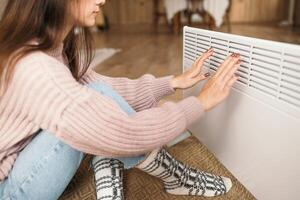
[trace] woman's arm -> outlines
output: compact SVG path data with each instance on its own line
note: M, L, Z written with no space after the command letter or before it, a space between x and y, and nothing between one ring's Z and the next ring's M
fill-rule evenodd
M153 75L147 74L137 79L133 80L126 78L114 78L101 75L97 73L92 69L89 69L83 77L80 82L85 84L88 83L100 81L103 81L112 86L117 92L123 96L126 100L136 111L140 111L146 109L156 106L160 99L175 92L175 89L186 89L191 87L201 81L207 78L209 75L208 73L204 74L202 70L204 62L207 59L212 55L213 51L212 49L209 49L196 60L192 67L180 75L176 76L172 76L174 75L159 78L155 78Z
M189 125L197 120L204 112L200 101L195 97L189 97L177 103L168 102L159 107L154 108L141 111L129 116L114 101L79 83L73 78L71 73L68 68L59 62L42 53L36 53L31 55L31 59L24 59L18 66L13 85L17 88L17 95L15 100L30 121L44 129L48 130L69 145L81 151L92 154L107 156L125 156L141 154L163 145L169 142L186 129Z
M99 74L92 69L89 69L86 73L82 78L80 82L85 84L99 81L103 81L113 87L113 89L117 91L136 111L140 111L157 106L158 103L162 98L175 92L174 88L171 85L171 80L174 76L168 76L157 78L156 79L153 75L147 74L137 79L119 78L115 78L106 76Z

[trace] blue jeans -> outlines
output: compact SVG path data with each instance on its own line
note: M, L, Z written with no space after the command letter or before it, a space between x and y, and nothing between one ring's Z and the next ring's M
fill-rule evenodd
M84 156L84 153L77 150L62 142L52 134L44 130L40 129L37 134L33 139L20 153L7 179L0 183L0 200L55 200L59 198L75 174ZM96 82L85 85L91 88L102 94L115 100L123 110L129 114L131 114L135 112L125 100L109 86L101 82ZM117 158L123 162L126 169L131 168L144 159L144 155L136 157L121 158Z

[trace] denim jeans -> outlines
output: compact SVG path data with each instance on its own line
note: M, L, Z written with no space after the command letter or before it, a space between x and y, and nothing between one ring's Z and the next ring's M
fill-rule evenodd
M75 174L85 154L73 148L61 141L52 134L45 130L40 129L33 139L20 153L9 175L4 181L0 183L0 200L56 200L63 192ZM87 85L86 86L98 92L115 100L124 111L130 115L136 111L117 93L109 86L102 82L94 82ZM137 157L117 158L123 162L126 169L131 168L144 159L145 155L142 155Z

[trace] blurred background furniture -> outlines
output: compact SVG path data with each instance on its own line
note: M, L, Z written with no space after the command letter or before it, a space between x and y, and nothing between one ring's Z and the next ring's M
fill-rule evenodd
M0 19L1 21L2 15L4 11L5 5L6 7L7 0L0 0Z
M232 0L203 0L203 10L208 14L210 18L209 23L213 23L212 24L210 27L211 30L213 30L221 27L224 23L224 21L227 25L227 29L229 33L231 30L230 21L230 11L232 3Z
M203 22L207 24L209 29L212 29L214 25L213 19L212 18L204 9L203 0L187 0L187 8L186 13L189 27L190 26L192 25L192 18L194 14L198 14L201 18Z
M231 0L163 0L163 7L164 11L162 11L160 0L154 0L154 22L157 27L159 21L159 17L163 17L167 19L168 24L172 26L174 33L179 33L184 23L184 19L188 25L193 25L193 16L198 15L197 17L201 20L201 24L207 25L208 29L212 30L220 27L223 23L223 21L227 21L226 22L228 26L228 30L230 33L230 18L229 16L231 4ZM225 20L223 19L225 15Z
M187 24L187 20L184 15L179 12L187 9L187 0L128 0L124 1L116 0L109 0L103 8L105 14L108 18L110 22L110 25L116 27L125 26L129 29L138 29L147 27L147 30L153 28L157 29L157 25L159 25L159 31L162 32L169 30L170 26L174 32L176 26L181 28L183 25ZM259 24L276 25L280 22L288 19L289 3L285 0L274 0L270 1L252 0L228 0L228 9L224 11L224 18L219 16L214 29L219 30L222 28L223 24L236 25L245 25L250 24L257 25ZM214 6L211 6L217 2L226 2L223 0L203 0L207 6L205 10L209 15L214 16L209 10L214 10ZM192 26L208 28L202 25L201 21L192 21ZM227 27L227 33L230 27ZM176 12L175 6L178 8Z
M153 15L154 19L153 20L155 25L158 26L160 17L163 17L166 21L167 19L167 12L166 14L165 10L162 10L160 4L161 6L160 1L162 0L153 0L154 3L153 8Z
M289 0L288 3L289 6L287 7L288 9L288 13L287 18L283 21L281 21L279 25L282 26L293 26L294 22L295 6L295 2L296 4L295 0Z
M186 9L186 5L185 0L154 0L154 23L157 29L158 27L160 18L163 17L165 21L166 21L168 25L174 33L179 33L181 28L181 11L185 9Z
M199 14L197 15L201 17L203 23L207 25L209 30L213 30L220 27L223 24L224 20L227 24L228 28L228 32L230 32L230 16L231 0L187 0L187 11L188 25L192 25L192 16L195 14Z
M300 27L300 0L296 0L295 2L294 15L294 21L293 19L294 23L295 28L296 27Z

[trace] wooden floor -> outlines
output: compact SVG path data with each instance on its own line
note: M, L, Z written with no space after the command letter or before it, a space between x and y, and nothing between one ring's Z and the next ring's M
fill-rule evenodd
M122 27L113 27L107 32L94 33L96 48L102 48L106 47L113 48L120 48L122 51L103 63L96 67L96 71L104 75L121 77L136 78L146 73L152 74L156 76L161 76L181 73L182 59L182 34L176 35L170 33L169 29L163 26L156 29L150 26L126 26ZM294 31L290 28L283 28L273 25L249 25L238 24L232 25L232 29L231 33L240 35L284 42L300 44L300 31ZM181 93L177 92L176 94L166 98L166 99L175 101L181 99ZM217 31L227 32L227 27L225 26Z

